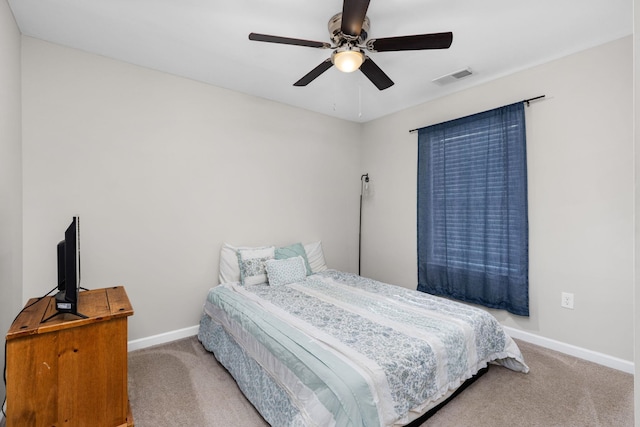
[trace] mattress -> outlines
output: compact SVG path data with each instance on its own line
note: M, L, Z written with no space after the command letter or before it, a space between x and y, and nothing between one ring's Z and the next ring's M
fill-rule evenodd
M511 370L525 373L529 371L516 344L504 331L495 318L483 310L442 298L335 270L328 270L291 284L276 286L265 284L242 286L238 283L227 283L211 288L204 306L198 338L232 374L243 392L270 424L276 426L397 426L406 425L444 400L466 381L489 363L500 364Z

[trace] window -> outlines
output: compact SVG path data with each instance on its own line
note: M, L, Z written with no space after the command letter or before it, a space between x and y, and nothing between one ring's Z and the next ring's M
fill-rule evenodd
M418 135L418 289L432 294L445 296L494 308L505 309L515 314L528 316L528 231L527 208L526 145L524 114L524 103L519 103L420 129Z

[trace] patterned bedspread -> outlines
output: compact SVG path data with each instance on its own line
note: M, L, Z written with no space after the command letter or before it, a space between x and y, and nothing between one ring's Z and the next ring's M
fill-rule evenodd
M287 395L287 425L390 426L407 424L448 396L466 380L492 362L523 373L528 369L516 344L503 330L495 318L486 311L427 294L337 271L331 270L307 277L303 282L280 286L258 285L243 287L236 283L223 284L212 289L207 297L199 338L232 373L248 396L269 422L274 424L273 415L264 413L254 399L261 399L264 392L244 390L259 382L263 390L271 388ZM249 377L231 365L243 356L260 367ZM244 375L243 385L236 377ZM243 355L232 355L233 350Z

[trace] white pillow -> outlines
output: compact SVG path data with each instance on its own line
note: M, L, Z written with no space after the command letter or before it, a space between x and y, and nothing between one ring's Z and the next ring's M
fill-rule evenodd
M238 249L237 254L240 273L240 280L243 285L253 285L267 282L267 276L265 266L266 261L274 258L275 246L270 246L268 247L245 249Z
M220 251L219 270L219 283L240 282L240 272L237 251L239 249L250 249L246 247L236 247L226 243L224 243Z
M302 256L297 256L278 260L274 259L265 261L265 266L268 278L269 285L274 286L287 284L301 281L305 279L307 274L306 262Z
M328 269L326 265L324 257L322 248L321 241L305 244L304 247L309 264L313 273L317 273Z

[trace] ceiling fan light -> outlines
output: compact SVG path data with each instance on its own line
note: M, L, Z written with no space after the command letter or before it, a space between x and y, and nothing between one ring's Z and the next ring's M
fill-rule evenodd
M332 61L335 66L341 71L347 73L353 72L360 68L360 67L364 61L364 54L359 50L355 50L347 49L349 50L335 51L332 55Z

